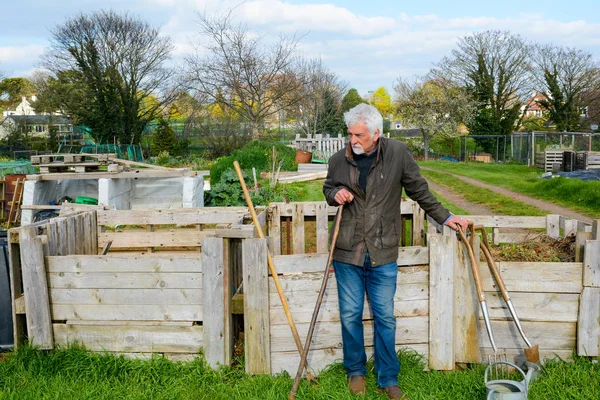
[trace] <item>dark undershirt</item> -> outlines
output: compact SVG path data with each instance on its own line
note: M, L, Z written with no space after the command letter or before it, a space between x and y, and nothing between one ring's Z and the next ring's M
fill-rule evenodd
M354 154L354 159L359 169L359 185L366 194L367 177L369 171L376 156L376 151L372 151L369 155L362 154L364 155L358 155Z

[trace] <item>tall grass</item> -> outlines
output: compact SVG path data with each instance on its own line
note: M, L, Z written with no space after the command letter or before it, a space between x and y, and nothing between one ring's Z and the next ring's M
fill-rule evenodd
M134 360L112 355L91 354L81 347L43 352L22 345L15 353L9 353L5 359L0 358L0 399L208 399L213 400L230 399L235 400L260 399L273 400L286 399L294 381L287 373L274 376L247 376L241 367L234 368L224 367L216 370L210 369L200 356L194 361L174 363L157 356L147 360ZM412 351L399 352L401 365L400 386L413 400L468 400L485 399L484 372L485 366L475 365L462 371L447 373L435 371L425 372L422 357ZM597 400L600 396L600 369L588 359L576 357L574 362L550 361L538 380L531 387L530 400L567 399ZM297 399L357 399L347 391L345 371L340 363L333 365L319 375L318 384L309 386L303 381L297 394ZM365 399L386 399L376 390L373 363L369 362L367 377L368 393Z

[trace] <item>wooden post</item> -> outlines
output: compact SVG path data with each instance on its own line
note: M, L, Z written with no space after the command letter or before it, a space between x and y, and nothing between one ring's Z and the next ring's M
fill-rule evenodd
M430 262L429 267L430 278L429 319L429 368L436 370L453 370L455 362L454 339L454 299L454 264L456 257L456 235L439 235L435 234L429 237Z
M23 282L26 310L27 331L30 343L43 349L53 349L53 337L51 316L50 312L48 288L46 274L42 239L36 236L36 227L25 227L20 229L19 239Z
M292 244L293 254L305 254L305 240L304 217L304 203L297 203L293 205L292 236Z
M600 240L600 220L594 220L592 224L592 240Z
M575 248L575 255L574 262L583 262L583 257L585 246L585 242L592 239L592 232L586 232L578 231L576 235Z
M268 272L267 259L267 249L265 239L244 239L242 245L242 254L244 297L244 329L246 374L270 374L271 370L270 359L270 335L269 302Z
M328 212L327 210L328 206L326 202L321 202L316 204L316 249L317 253L326 253L328 250Z
M8 236L9 263L10 283L12 302L12 312L14 347L15 351L18 348L19 344L23 343L26 337L26 323L24 305L24 299L22 285L22 269L20 257L19 230L15 229L10 229Z
M559 238L560 236L560 228L559 226L560 216L556 214L548 214L546 217L546 234L551 237L554 238Z
M600 255L600 240L589 240L585 242L584 255L583 289L581 297L578 322L577 340L578 348L578 354L583 356L598 357L600 354Z
M272 240L272 247L270 247L270 250L273 255L281 255L281 216L280 209L279 205L275 204L274 206L270 207L271 216L269 220L269 224L268 235Z
M90 233L91 237L91 243L92 251L90 254L98 255L98 218L98 214L96 210L88 212L91 214L91 229Z
M213 368L219 365L229 365L230 361L230 356L228 342L226 339L227 333L231 330L225 325L229 320L225 314L225 275L229 269L225 267L224 256L224 238L209 237L202 240L203 280L204 317L203 326L203 339L204 353L208 364Z
M478 337L479 317L479 304L470 261L466 247L462 241L457 240L455 255L456 258L454 272L454 294L455 292L454 302L455 323L454 334L455 362L468 363L477 363L481 362L480 350ZM480 260L480 238L476 235L473 250L476 260Z

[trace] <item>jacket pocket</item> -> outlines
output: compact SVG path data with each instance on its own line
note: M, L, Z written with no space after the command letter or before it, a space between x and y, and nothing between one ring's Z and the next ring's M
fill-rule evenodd
M350 220L346 221L342 220L340 224L340 228L336 244L336 247L345 250L352 250L353 248L355 231L356 227L356 220Z
M399 246L399 237L397 223L396 219L387 219L381 218L381 244L383 249L386 249Z

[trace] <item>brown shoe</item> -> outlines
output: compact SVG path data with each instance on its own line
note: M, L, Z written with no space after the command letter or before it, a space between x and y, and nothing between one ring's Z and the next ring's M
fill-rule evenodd
M366 395L366 381L364 376L358 375L353 375L348 378L348 385L350 390L353 394L362 396Z
M409 400L408 396L403 393L399 388L398 386L394 385L395 386L391 386L381 389L380 390L385 393L388 397L388 399L390 399Z

